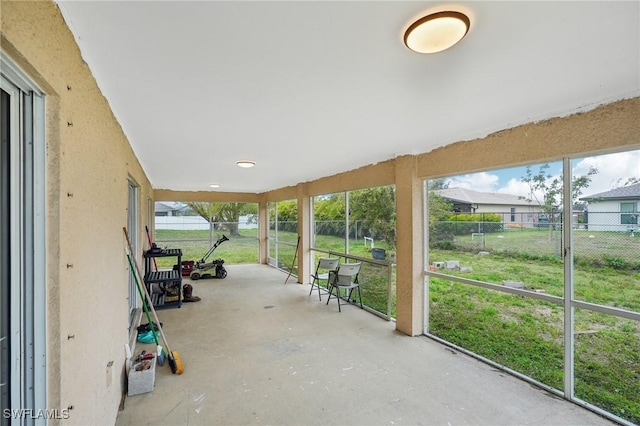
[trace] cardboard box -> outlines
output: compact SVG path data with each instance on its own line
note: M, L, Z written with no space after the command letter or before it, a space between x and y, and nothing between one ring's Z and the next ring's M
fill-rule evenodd
M155 383L155 375L156 359L155 357L151 359L151 366L148 370L135 371L136 365L141 363L133 362L131 363L131 367L128 376L128 396L136 395L153 391Z

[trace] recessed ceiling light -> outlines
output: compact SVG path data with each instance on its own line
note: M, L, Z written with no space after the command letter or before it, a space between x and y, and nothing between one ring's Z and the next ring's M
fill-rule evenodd
M220 184L216 183L212 183L208 185L210 186L208 187L214 188L216 188L220 187Z
M238 160L240 161L236 161L236 163L239 167L246 168L250 168L255 166L257 164L253 161L247 160Z
M460 12L450 11L444 11L431 14L421 18L412 24L405 33L404 38L405 45L410 49L419 53L436 53L450 48L462 39L468 31L470 26L470 21L468 17Z

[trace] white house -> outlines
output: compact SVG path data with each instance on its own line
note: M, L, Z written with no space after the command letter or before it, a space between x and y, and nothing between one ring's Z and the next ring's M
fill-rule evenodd
M640 229L640 183L635 184L580 198L580 200L588 202L587 215L587 224L589 230L596 231L624 231L622 232L636 231Z
M538 223L541 215L540 203L533 201L511 194L479 192L463 188L447 188L434 191L439 195L453 203L453 211L467 213L489 213L502 215L502 223L508 226L510 224L515 227L528 226Z
M187 208L186 204L180 203L173 203L159 202L155 202L155 209L154 207L156 217L169 216L178 216L182 215Z

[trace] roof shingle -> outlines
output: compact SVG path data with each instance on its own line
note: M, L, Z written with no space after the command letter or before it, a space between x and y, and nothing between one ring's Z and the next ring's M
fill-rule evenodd
M600 199L606 200L623 199L640 199L640 183L635 184L617 188L612 190L603 192L596 194L580 198L580 200L591 201L596 201Z
M529 201L526 199L512 194L480 192L462 188L449 188L434 191L439 195L453 201L472 204L503 205L520 205L537 206L541 203L534 201Z

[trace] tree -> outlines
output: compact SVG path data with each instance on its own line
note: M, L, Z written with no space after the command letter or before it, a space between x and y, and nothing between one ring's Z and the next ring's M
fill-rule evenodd
M453 202L439 195L436 191L440 189L446 189L449 185L445 179L428 180L428 205L429 235L430 245L439 241L453 241L453 234L447 227L448 216L452 211Z
M613 190L621 187L625 187L633 185L640 183L640 178L638 177L629 177L623 183L623 178L619 178L615 181L613 182L612 186Z
M591 176L597 174L598 170L591 166L586 174L581 176L573 176L572 181L572 190L570 202L563 203L562 197L563 193L563 175L554 177L548 174L549 164L545 164L540 166L537 174L533 174L530 166L526 166L526 172L525 176L521 177L521 181L527 184L529 188L529 197L521 197L530 202L535 201L539 203L542 211L547 217L549 225L549 239L551 242L555 224L560 222L563 204L572 207L583 191L591 182Z
M395 248L396 238L396 216L395 193L395 187L391 185L352 191L349 198L350 222L357 220L361 220L365 229L374 238L386 241L389 246Z
M319 196L314 199L314 207L315 229L316 234L321 235L329 235L344 236L345 230L345 213L346 205L344 192L334 193L334 194Z
M433 179L428 181L428 187L429 191L444 189L450 188L449 187L449 181L448 181L444 178L439 178L437 179Z
M344 220L346 204L345 199L345 192L339 192L327 196L317 197L314 202L315 219L319 221L325 221Z
M297 233L297 200L289 200L281 201L276 203L278 224L276 228L280 231L292 232ZM269 209L269 216L270 227L275 226L275 209ZM275 229L274 227L269 229Z
M284 201L277 202L278 220L280 222L292 222L297 223L297 200L288 200Z
M218 223L218 229L227 230L231 236L239 237L238 223L241 215L257 216L257 212L256 205L249 203L227 203L205 202L186 202L187 206L210 223Z

